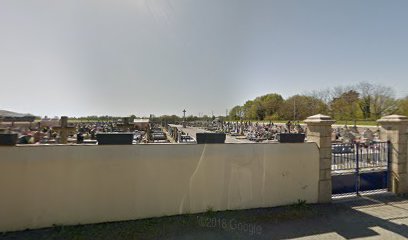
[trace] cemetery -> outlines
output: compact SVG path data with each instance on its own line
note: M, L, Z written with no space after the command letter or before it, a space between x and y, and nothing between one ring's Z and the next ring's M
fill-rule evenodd
M289 121L285 124L282 123L246 121L224 121L217 118L212 121L193 121L189 122L184 120L177 124L168 124L165 122L152 122L148 119L131 119L127 117L120 118L116 121L74 122L69 122L67 116L62 116L60 119L54 118L53 119L45 118L37 122L12 122L0 121L0 145L4 138L4 144L12 144L9 140L14 139L15 144L98 144L98 139L104 142L101 144L106 144L106 139L112 139L112 144L121 144L127 141L127 144L154 143L196 143L201 140L204 135L200 134L200 140L197 139L197 133L204 133L209 136L221 135L225 134L225 141L220 140L216 142L233 143L256 143L301 142L307 141L307 129L305 124L300 124L299 121ZM379 127L371 126L367 127L347 126L343 126L335 125L332 131L332 141L335 143L344 143L369 142L378 141L379 137ZM133 134L133 138L130 143L129 134ZM16 140L14 133L18 136Z
M300 0L238 1L135 0L121 1L64 0L60 1L7 0L0 3L0 240L216 239L408 239L408 13L408 0L386 1L304 1Z
M179 125L151 123L149 128L141 130L132 127L130 123L79 123L71 124L63 117L58 125L37 136L38 143L32 144L1 144L0 149L0 187L2 191L0 206L7 206L0 209L0 232L47 227L57 224L68 225L95 223L204 212L209 208L217 211L279 206L290 204L300 199L312 203L331 203L332 194L382 188L395 193L408 193L408 182L406 164L408 118L399 115L388 116L379 120L379 132L364 128L362 132L352 129L333 127L334 122L329 116L315 115L306 119L304 126L293 128L289 125L243 124L223 123L224 133L217 128L193 127L186 123ZM274 141L274 144L257 143L248 139L239 139L233 134L225 133L225 129L243 134L252 131L256 133L286 128L286 133L304 134L305 138L293 143ZM357 175L363 180L359 189L354 189L354 179ZM7 128L3 136L17 136ZM186 136L194 140L193 144L189 143Z

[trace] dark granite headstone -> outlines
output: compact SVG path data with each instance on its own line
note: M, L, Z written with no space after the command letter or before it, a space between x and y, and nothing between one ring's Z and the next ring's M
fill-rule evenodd
M98 145L128 145L132 144L133 140L133 133L98 133L96 136L98 143Z
M198 144L215 143L225 143L226 135L225 133L196 133L197 142Z
M277 138L280 143L303 143L305 139L305 134L301 134L287 133L279 133L278 135L277 133Z
M16 145L18 139L18 135L14 133L0 133L0 145L7 146L12 146Z

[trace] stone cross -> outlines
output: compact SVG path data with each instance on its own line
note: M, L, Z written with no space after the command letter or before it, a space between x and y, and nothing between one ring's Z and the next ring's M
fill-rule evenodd
M186 129L186 120L185 113L186 115L186 111L184 108L183 113L183 125L182 123L184 129L185 127Z
M59 143L63 144L67 144L67 140L69 132L71 132L75 130L77 128L68 126L68 117L66 116L62 116L60 120L60 126L53 127L53 130L58 131L60 136L60 141Z

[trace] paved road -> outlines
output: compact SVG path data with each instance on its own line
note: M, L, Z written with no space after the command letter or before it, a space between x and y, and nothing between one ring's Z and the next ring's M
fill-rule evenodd
M217 240L232 239L300 239L304 240L327 239L408 239L408 197L399 197L386 193L382 194L348 199L335 199L332 204L296 205L283 207L256 209L236 211L212 212L208 213L176 216L132 221L65 227L60 227L0 234L0 240L36 240L40 239L59 240L68 240L81 239L85 240L138 239L192 239L196 240L205 239Z
M312 208L317 211L317 216L313 216L301 219L278 222L261 221L257 223L263 228L260 234L251 235L247 232L217 232L211 231L180 234L170 239L277 239L303 239L301 240L321 239L408 239L408 198L397 197L386 193L386 194L377 195L341 200L335 200L334 204L318 205Z

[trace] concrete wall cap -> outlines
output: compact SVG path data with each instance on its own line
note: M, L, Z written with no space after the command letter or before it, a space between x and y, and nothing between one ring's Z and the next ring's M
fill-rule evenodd
M311 123L311 124L315 123L330 124L336 123L335 122L330 116L319 114L308 117L304 122L307 123Z
M379 123L399 123L408 124L408 117L401 115L387 115L389 116L385 116L378 120L376 121Z

